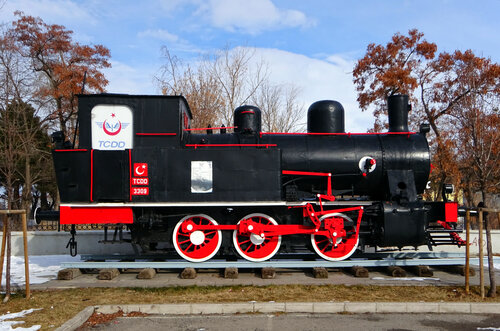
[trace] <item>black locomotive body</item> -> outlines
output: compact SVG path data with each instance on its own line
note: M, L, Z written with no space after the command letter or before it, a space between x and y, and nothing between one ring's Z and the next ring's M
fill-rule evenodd
M457 205L453 203L430 203L420 200L430 173L430 154L425 134L429 131L424 124L418 133L408 131L407 122L409 107L407 95L388 98L389 132L356 134L344 132L344 111L340 103L333 101L318 101L308 109L308 133L261 133L261 116L259 108L243 105L235 110L233 133L226 133L227 128L197 130L190 127L192 116L186 100L178 96L142 96L101 94L79 96L79 147L64 148L69 145L58 139L53 155L61 202L60 219L61 224L97 223L126 225L130 229L132 243L140 245L143 250L171 251L192 262L204 261L217 255L228 256L238 254L250 261L265 261L279 252L299 252L309 248L325 259L335 261L344 259L365 246L416 246L436 243L430 234L433 227L439 225L447 229L454 229L457 219ZM452 235L449 243L457 243Z

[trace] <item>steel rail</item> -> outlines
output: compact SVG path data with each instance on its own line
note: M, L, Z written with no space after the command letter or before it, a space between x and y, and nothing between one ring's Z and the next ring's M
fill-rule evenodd
M405 266L415 266L419 265L438 266L461 265L465 264L465 258L413 259L400 259L388 258L375 260L365 259L353 259L334 262L323 260L308 261L298 260L271 260L263 262L252 262L244 260L231 261L219 260L212 260L204 262L195 263L184 260L173 260L166 262L140 261L132 262L113 261L99 262L64 262L60 264L64 268L96 269L113 268L125 269L132 268L177 269L190 267L198 269L210 269L234 267L243 269L254 268L265 268L269 267L278 268L311 268L315 267L336 268L340 268L357 266L368 267ZM479 258L470 258L470 264L479 264ZM500 257L495 257L494 261L500 263Z
M392 259L413 258L415 259L420 258L465 258L465 254L458 252L426 252L404 251L387 251L385 252L365 252L351 256L351 259L381 259L394 258ZM81 254L80 256L82 261L86 261L95 262L113 260L117 261L120 260L157 260L161 259L166 260L178 260L178 257L172 258L173 255L158 254L150 253L148 254ZM316 260L319 258L316 254L308 252L298 252L294 253L278 253L275 257L275 259L281 259L285 260L289 259L298 260Z

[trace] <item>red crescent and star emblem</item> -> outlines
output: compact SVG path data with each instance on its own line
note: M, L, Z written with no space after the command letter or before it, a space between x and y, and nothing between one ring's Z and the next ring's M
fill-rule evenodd
M142 177L147 177L148 175L148 167L147 163L134 163L134 172L135 176Z

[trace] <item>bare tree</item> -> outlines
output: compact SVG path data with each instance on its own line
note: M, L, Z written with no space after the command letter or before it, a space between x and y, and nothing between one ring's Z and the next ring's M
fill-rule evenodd
M456 111L454 124L461 129L457 131L458 148L460 161L464 166L462 170L465 176L463 175L464 187L481 193L482 205L486 207L487 196L492 193L496 194L500 193L500 169L498 165L500 161L500 118L498 112L498 95L493 94L481 95L472 94L462 99L460 110ZM497 215L489 215L484 218L486 231L490 282L490 289L487 296L496 297L496 284L493 263L493 254L491 240L491 228L492 218Z
M283 84L275 85L268 82L262 84L255 95L251 99L253 104L260 108L262 112L262 130L265 132L286 132L297 131L303 129L303 123L299 123L303 115L303 106L299 103L298 98L300 92L298 87L292 84Z
M162 51L166 63L161 67L158 75L155 79L161 90L162 94L183 95L188 100L194 119L192 127L206 127L218 122L217 114L217 110L224 106L221 95L218 81L212 76L203 67L199 66L194 68L188 64L183 63L179 58L171 54L167 48L163 46Z
M13 159L3 164L1 172L7 173L15 178L13 187L6 191L12 191L10 197L7 195L8 204L13 208L23 208L30 214L32 202L32 187L43 178L50 177L52 180L53 174L44 169L50 162L49 141L45 125L38 116L39 110L32 107L30 103L36 103L38 87L36 83L38 76L31 68L30 61L19 54L12 35L9 31L5 31L0 38L0 75L3 82L1 90L0 103L2 139L1 150L18 160L15 163ZM5 180L4 185L9 186L7 177L3 177ZM18 193L21 188L23 193Z
M300 91L298 87L292 84L274 84L269 81L269 71L267 65L263 60L255 58L255 50L239 47L232 49L227 48L217 51L214 55L202 57L192 65L186 64L178 58L174 56L164 46L163 51L166 63L160 70L156 80L163 94L174 94L183 95L187 98L194 116L193 127L205 127L209 124L219 126L232 124L234 109L244 104L253 103L263 111L263 130L288 132L300 128L299 122L303 108L298 101Z
M224 123L232 123L234 109L240 106L248 103L251 99L268 79L268 69L263 60L254 61L255 51L248 48L238 47L231 50L227 47L216 52L214 56L210 57L204 61L203 65L209 74L216 79L220 86L220 92L223 102L223 107L218 110L218 118Z
M14 191L18 177L18 168L21 157L21 151L18 147L20 135L18 125L16 118L18 114L13 104L23 98L26 86L28 86L31 79L29 71L25 70L25 62L15 53L12 41L7 34L3 33L0 39L0 112L0 151L2 155L0 159L0 169L2 185L6 191L7 209L18 208L19 206L15 200L17 195Z

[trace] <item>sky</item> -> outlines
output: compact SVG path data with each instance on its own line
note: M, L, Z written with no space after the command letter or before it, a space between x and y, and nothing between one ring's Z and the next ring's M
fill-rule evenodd
M500 0L473 1L451 0L379 0L338 1L334 0L153 0L1 0L0 21L9 24L14 18L13 12L18 9L28 15L41 17L46 23L63 25L73 31L73 39L83 44L102 44L110 49L112 68L104 70L109 82L107 91L113 93L146 94L160 94L154 78L163 63L161 48L166 45L170 52L187 63L196 61L200 56L227 47L247 47L255 52L256 57L265 61L270 69L270 79L275 83L293 83L301 89L300 101L304 106L304 114L310 104L318 100L331 99L341 102L345 108L346 132L362 132L373 126L373 116L369 111L361 112L356 101L356 93L351 74L354 65L364 54L369 43L386 44L396 32L405 34L413 27L424 33L426 39L438 45L438 51L448 51L472 49L476 54L500 63Z

